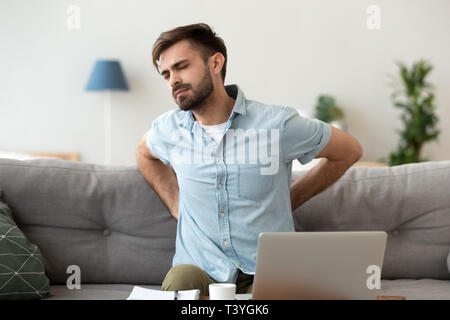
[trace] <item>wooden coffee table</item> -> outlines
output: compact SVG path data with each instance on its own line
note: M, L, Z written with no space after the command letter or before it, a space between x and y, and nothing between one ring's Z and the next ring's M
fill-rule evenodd
M377 296L377 300L404 300L406 299L405 296ZM201 296L200 295L199 300L209 300L209 296Z

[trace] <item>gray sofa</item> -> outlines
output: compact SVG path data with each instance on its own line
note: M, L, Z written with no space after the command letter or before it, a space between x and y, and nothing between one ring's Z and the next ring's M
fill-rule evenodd
M158 289L172 262L176 232L176 222L135 166L106 166L52 159L20 160L0 159L0 186L18 224L30 241L38 245L43 255L46 273L51 282L52 299L125 299L135 285ZM409 299L450 299L450 276L447 265L450 246L450 160L380 168L352 167L336 183L295 210L294 218L297 231L336 231L383 230L389 232L381 283L382 295L402 295ZM81 269L81 289L68 290L66 283L68 276L67 267L75 264ZM300 176L305 172L294 172L292 180Z

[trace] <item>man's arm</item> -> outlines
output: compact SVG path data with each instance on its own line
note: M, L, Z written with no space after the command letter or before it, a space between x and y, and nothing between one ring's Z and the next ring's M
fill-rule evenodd
M291 184L291 191L290 195L291 201L292 211L317 194L323 191L329 186L339 179L353 164L359 160L363 153L362 145L352 136L332 126L332 134L330 140L327 145L315 158L324 158L319 163L298 179Z
M161 200L169 210L172 216L178 221L179 193L178 181L175 174L171 166L166 165L155 156L151 152L146 144L146 135L144 135L139 142L136 152L136 157L138 168L145 179L157 194Z

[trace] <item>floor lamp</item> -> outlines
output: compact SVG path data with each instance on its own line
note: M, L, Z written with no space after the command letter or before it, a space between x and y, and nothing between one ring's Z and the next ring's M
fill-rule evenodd
M86 88L87 91L104 91L104 158L105 165L111 164L111 90L124 90L128 92L129 88L127 83L119 61L115 60L97 60L92 71L88 82Z

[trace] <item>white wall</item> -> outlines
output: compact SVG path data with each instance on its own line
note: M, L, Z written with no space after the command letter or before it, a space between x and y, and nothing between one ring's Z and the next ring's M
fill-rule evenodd
M450 40L450 2L446 0L334 1L189 0L178 1L44 0L0 0L0 150L47 152L80 152L83 161L103 163L103 100L101 94L83 91L94 61L99 58L120 59L131 89L128 93L112 93L112 123L113 129L112 164L135 164L135 146L156 116L176 106L165 83L152 67L151 47L160 33L176 26L205 21L225 40L229 54L226 84L237 83L249 99L307 109L311 112L320 93L332 94L346 113L350 131L362 144L365 151L362 160L372 161L388 155L398 142L396 128L400 127L399 110L394 108L389 97L392 91L388 83L388 74L396 74L395 60L409 62L424 57L436 66L429 79L436 85L436 99L442 132L439 141L425 146L423 156L436 160L450 159L450 110ZM71 3L81 7L81 30L71 30L66 27L67 8ZM381 30L369 30L366 25L368 5L377 4L381 10Z

